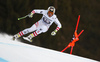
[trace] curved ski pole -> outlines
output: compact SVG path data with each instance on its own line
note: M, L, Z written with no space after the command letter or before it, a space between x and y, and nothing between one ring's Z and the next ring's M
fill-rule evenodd
M30 15L27 15L25 16L17 19L19 20L23 19L29 16Z

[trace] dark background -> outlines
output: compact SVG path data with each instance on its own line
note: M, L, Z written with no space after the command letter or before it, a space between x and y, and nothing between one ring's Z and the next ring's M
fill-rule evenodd
M26 28L28 28L30 27L41 18L42 15L35 14L33 17L34 18L26 18L19 21L18 22L17 18L20 17L24 16L28 14L34 9L46 9L50 6L54 6L56 9L56 14L58 18L62 25L62 29L61 29L58 31L56 36L51 36L51 32L56 29L56 25L54 23L47 32L37 36L37 37L34 38L32 43L28 43L27 41L23 41L23 42L34 45L40 46L46 48L52 49L55 50L60 51L66 47L71 40L72 37L74 32L77 21L78 15L81 15L80 20L79 26L78 29L78 33L83 29L85 30L79 38L81 39L76 43L76 44L73 51L73 54L76 55L93 59L98 60L100 60L100 40L99 42L100 32L100 0L0 0L0 32L1 32L7 33L13 35ZM66 50L65 53L70 53L70 48Z

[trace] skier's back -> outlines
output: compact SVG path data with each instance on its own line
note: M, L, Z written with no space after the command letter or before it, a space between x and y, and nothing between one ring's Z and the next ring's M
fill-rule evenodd
M47 9L49 10L39 10L37 9L33 10L29 16L31 19L33 15L33 14L38 13L39 14L43 14L42 18L37 22L36 23L32 25L32 27L25 29L22 31L14 35L13 39L15 40L16 39L28 33L32 32L34 33L32 33L28 36L26 37L22 37L25 39L32 42L32 40L31 39L39 34L43 33L48 31L49 27L51 26L53 22L57 25L57 28L50 34L54 36L55 34L56 36L56 32L62 27L61 24L55 14L55 8L52 6L51 6ZM36 32L33 32L34 30Z

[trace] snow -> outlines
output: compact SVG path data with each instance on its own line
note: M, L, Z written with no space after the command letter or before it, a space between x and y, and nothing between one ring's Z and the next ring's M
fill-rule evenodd
M4 34L0 34L0 62L99 62L91 59L81 57L73 55L72 55L65 53L60 52L48 49L36 46L23 43L18 40L14 41L12 40L12 36L10 35Z

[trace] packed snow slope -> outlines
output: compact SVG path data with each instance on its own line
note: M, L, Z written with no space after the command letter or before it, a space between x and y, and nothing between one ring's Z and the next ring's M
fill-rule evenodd
M0 62L99 62L91 59L89 59L85 58L76 56L75 55L71 55L69 54L56 51L44 48L31 45L23 43L17 40L15 41L12 40L12 36L4 34L0 34Z

